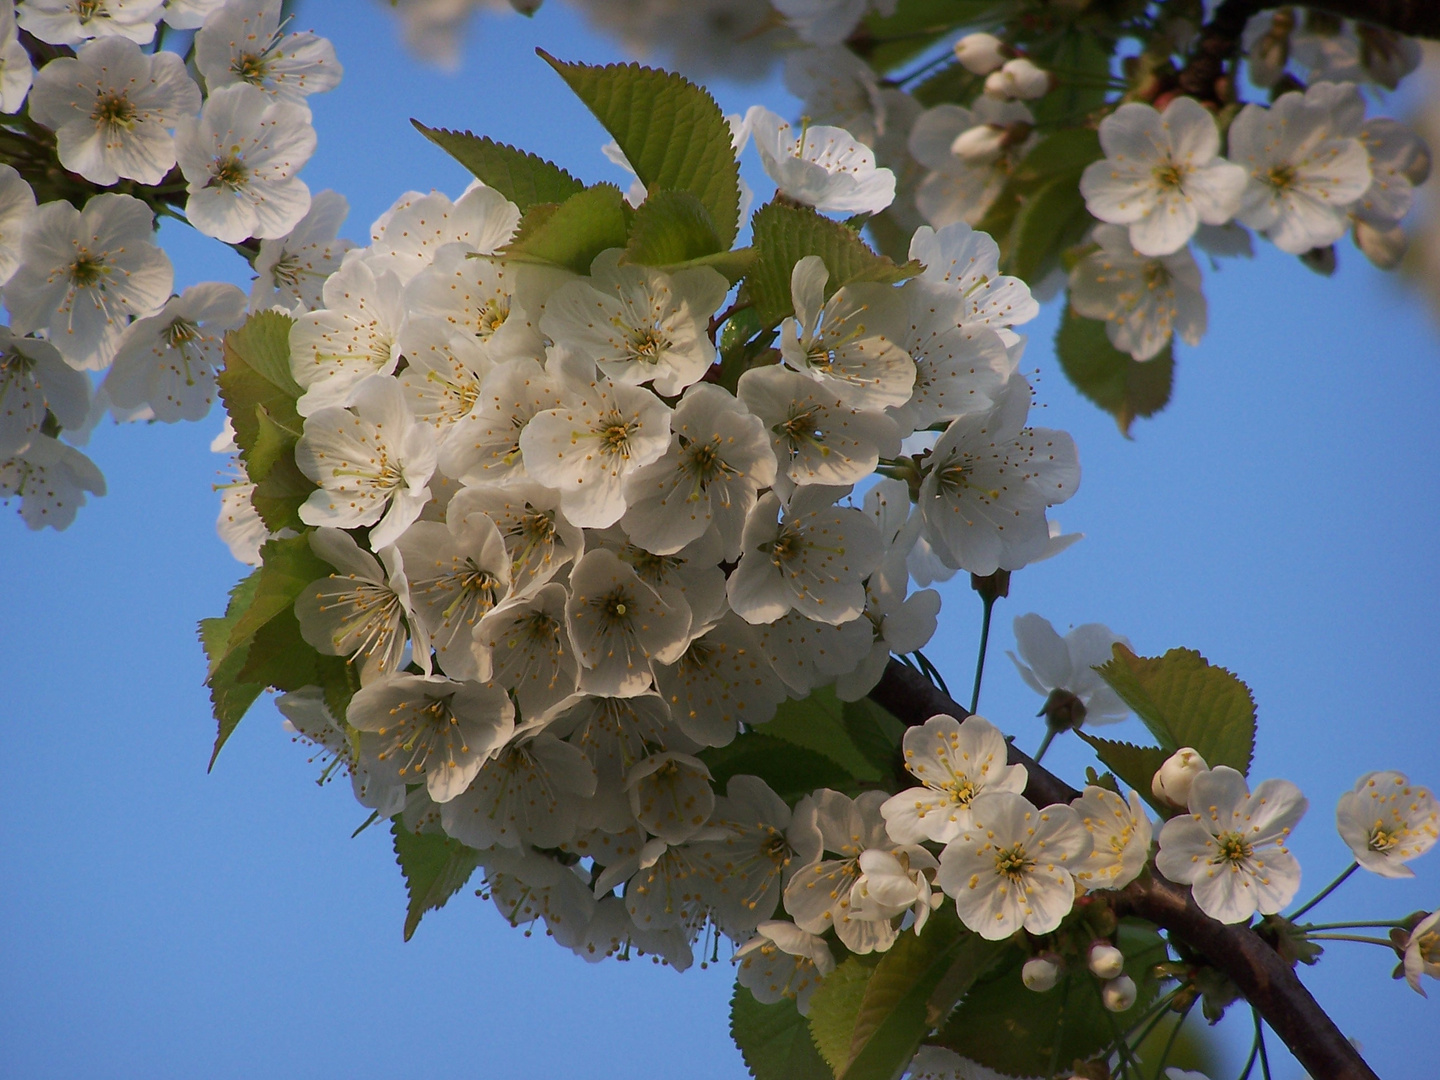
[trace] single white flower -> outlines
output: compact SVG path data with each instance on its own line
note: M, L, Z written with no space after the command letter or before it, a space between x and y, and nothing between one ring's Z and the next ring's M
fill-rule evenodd
M11 114L18 112L23 106L33 81L35 73L28 51L18 39L18 33L13 2L0 4L0 113ZM0 283L3 283L3 268L0 268Z
M656 685L682 732L701 746L725 746L733 740L741 724L750 727L768 722L787 695L784 683L779 680L760 649L752 628L732 612L702 635L695 637L674 664L656 667Z
M60 164L99 185L110 186L127 177L148 185L158 184L176 163L175 145L168 129L200 109L201 90L187 74L182 57L170 52L142 53L138 45L122 37L110 37L83 44L76 57L58 57L42 68L29 95L30 116L55 132Z
M359 731L359 760L382 782L424 783L430 799L442 805L463 793L484 763L499 753L514 731L514 708L503 689L474 682L461 683L439 676L400 674L361 688L351 699L346 721Z
M495 365L483 379L478 397L470 413L451 428L440 448L438 463L442 472L466 485L501 484L526 479L520 438L533 417L564 405L560 382L533 359L521 359Z
M1431 161L1428 146L1404 124L1387 118L1374 118L1366 122L1359 135L1368 152L1372 183L1351 211L1356 220L1380 229L1388 229L1405 217L1413 204L1414 187L1428 179Z
M924 219L937 228L963 222L974 225L982 218L1006 182L1010 172L1036 141L1032 133L1034 116L1022 103L981 95L969 108L946 103L928 109L916 119L908 135L907 147L912 157L929 171L915 190L915 205ZM981 126L1006 132L995 156L969 159L953 152L957 138Z
M371 245L364 257L396 273L402 282L408 283L435 260L439 252L448 244L458 243L471 252L486 255L493 254L509 242L519 221L519 209L494 190L477 183L455 202L440 192L425 194L413 191L403 194L371 227Z
M391 375L401 356L400 335L407 319L401 284L393 273L377 271L363 261L350 261L323 283L323 308L297 316L289 334L291 373L304 392L295 404L302 417L342 403L356 384L371 375Z
M1100 123L1099 135L1106 157L1088 165L1079 184L1090 214L1105 222L1128 225L1130 242L1139 253L1150 256L1169 255L1186 245L1200 223L1221 226L1238 212L1249 176L1244 168L1219 157L1219 132L1212 114L1191 97L1175 97L1162 113L1149 105L1133 102L1124 104Z
M1425 916L1410 932L1404 947L1401 967L1408 985L1423 996L1428 996L1421 984L1421 975L1427 975L1433 978L1440 978L1440 910Z
M295 449L296 465L319 487L298 510L305 524L350 528L369 524L371 547L380 548L394 542L418 516L431 495L427 485L434 469L435 453L430 426L416 423L405 404L402 388L392 379L377 375L356 385L349 400L351 408L336 406L321 409L308 417Z
M977 797L971 804L972 825L943 849L935 882L954 899L961 922L987 940L1003 940L1022 928L1035 935L1055 930L1074 904L1075 886L1071 868L1080 865L1091 849L1091 837L1072 808L1059 804L1039 809L1014 792L995 792Z
M0 286L4 285L13 275L20 265L22 232L26 223L35 210L36 202L33 191L17 170L8 165L0 164Z
M766 172L783 195L822 212L877 213L895 201L895 175L889 168L877 168L874 153L843 129L822 125L803 125L797 135L791 124L758 104L748 111L746 118Z
M1137 792L1131 790L1127 799L1104 788L1088 784L1082 796L1071 803L1094 840L1092 850L1086 859L1071 868L1075 878L1087 890L1123 888L1140 875L1148 861L1153 828Z
M1317 83L1304 92L1283 93L1269 108L1248 104L1233 121L1228 132L1229 158L1248 169L1250 179L1238 217L1243 224L1261 231L1284 252L1297 254L1332 243L1343 235L1347 224L1347 208L1363 196L1373 181L1366 150L1359 137L1365 109L1352 84Z
M1359 778L1352 790L1341 796L1336 811L1337 829L1361 866L1383 877L1400 878L1413 877L1413 871L1404 864L1431 849L1440 837L1440 804L1428 789L1411 785L1404 773L1393 771L1369 772Z
M1146 257L1133 250L1126 230L1118 225L1097 225L1093 235L1101 250L1083 258L1070 274L1070 302L1077 314L1105 321L1110 342L1140 362L1158 356L1176 332L1186 344L1197 345L1207 329L1207 310L1199 268L1187 247L1168 256Z
M45 203L31 214L21 241L21 264L4 288L4 299L11 316L12 330L27 334L42 329L71 366L97 371L109 364L123 329L131 318L142 318L157 312L169 297L174 276L169 258L154 244L153 213L143 202L130 196L106 193L91 197L82 212L63 200Z
M1028 773L1023 765L1006 765L1007 742L998 729L983 717L971 716L962 723L947 715L935 715L919 727L908 728L903 738L904 767L924 785L890 796L880 808L889 834L896 843L917 843L928 840L947 844L972 827L971 807L976 797L985 792L1023 793Z
M911 239L908 256L926 266L922 274L904 287L906 291L925 284L959 297L963 309L958 323L966 330L984 326L996 331L1008 348L1021 340L1010 328L1028 322L1039 314L1039 305L1027 284L1018 278L999 273L999 249L994 239L961 221L934 229L925 225L917 229ZM1012 370L1019 357L1012 357L1008 369Z
M628 772L625 784L634 818L648 833L672 845L681 844L697 835L709 822L715 803L711 774L702 761L688 754L668 751L646 757Z
M774 1004L785 998L792 999L801 1015L807 1015L810 998L823 979L835 969L835 960L823 938L800 929L792 923L780 919L760 922L754 936L734 953L733 960L738 965L737 982L747 988L761 1004Z
M19 514L31 530L47 527L62 530L71 525L79 508L86 503L85 493L105 495L105 481L98 468L81 451L47 436L38 435L18 454L0 460L0 502L16 497L21 499Z
M1007 652L1028 687L1047 698L1047 711L1055 694L1060 693L1079 699L1078 716L1071 701L1070 708L1074 720L1094 724L1114 723L1129 715L1130 710L1094 668L1112 659L1114 643L1130 646L1128 639L1097 623L1089 623L1073 628L1062 638L1048 621L1037 614L1031 613L1014 618L1013 629L1020 656Z
M259 88L275 99L302 105L308 95L334 89L344 73L331 42L308 31L283 33L282 0L226 0L224 6L204 20L195 39L195 62L210 91L242 82Z
M474 632L474 640L481 650L481 674L494 684L506 687L514 694L522 721L528 723L555 707L575 691L578 681L577 655L566 624L567 593L562 585L549 583L528 595L515 597L488 612Z
M561 348L594 361L601 371L618 385L638 385L651 381L658 394L672 397L700 379L716 360L715 348L708 335L708 322L730 289L725 277L705 266L671 273L649 267L618 263L622 250L610 249L599 254L592 263L590 276L565 283L550 296L540 323L541 330Z
M515 297L524 269L492 259L473 257L473 249L462 241L441 245L432 262L410 279L405 290L406 307L412 317L426 317L443 321L456 335L467 338L495 363L524 358L544 360L546 347L536 318L522 308ZM470 201L482 195L497 200L501 198L492 189L478 189Z
M443 321L428 317L415 317L412 312L402 325L398 341L399 351L406 359L406 367L397 377L405 392L412 411L417 420L431 424L441 445L455 425L470 414L480 395L483 379L492 366L482 346L472 338L456 333Z
M113 403L124 410L149 406L154 418L161 421L198 420L208 413L216 392L216 373L223 365L222 334L239 325L245 315L245 294L233 285L210 282L192 286L169 300L158 313L130 324L119 340L113 363L104 385Z
M760 498L747 521L743 538L744 553L727 583L727 595L735 613L752 624L773 622L793 609L814 620L836 625L853 620L865 610L864 579L878 566L882 553L878 529L860 509L834 505L839 490L817 484L798 489L783 513L779 497L772 492Z
M539 482L562 492L562 512L576 526L601 529L617 522L626 511L625 477L662 456L670 444L670 410L648 389L614 383L603 377L587 379L570 370L562 377L562 407L535 414L518 436L526 473Z
M348 211L348 202L344 196L332 190L326 190L312 196L310 208L285 236L262 240L253 264L256 276L250 295L250 310L259 311L278 305L310 312L322 306L322 290L327 279L340 268L344 253L354 247L353 242L337 237Z
M1184 809L1188 807L1190 790L1196 777L1208 771L1209 767L1200 754L1191 747L1182 747L1169 756L1152 778L1152 794L1158 799L1177 808Z
M164 0L20 0L15 6L15 16L19 26L40 40L53 45L76 46L89 39L98 37L119 36L141 45L151 43Z
M43 340L17 336L7 326L0 326L0 459L23 452L40 434L48 409L62 428L73 429L83 425L89 410L91 394L89 381L85 375L66 364L54 346Z
M986 412L963 416L952 422L933 449L917 503L923 537L946 564L983 576L1000 569L1017 570L1045 553L1050 540L1044 509L1068 499L1078 487L1080 472L1073 439L1065 432L1024 427L1031 393L1023 377L1015 376L995 406Z
M310 209L310 189L295 175L315 152L316 136L307 107L279 100L244 82L212 90L198 118L185 118L177 125L176 142L178 162L188 184L187 218L200 232L228 243L285 236Z
M1191 886L1195 901L1203 912L1223 923L1242 923L1256 913L1271 914L1280 911L1293 899L1300 885L1300 864L1284 845L1289 834L1309 805L1295 784L1277 779L1264 781L1251 793L1243 775L1226 765L1195 776L1189 795L1189 813L1168 820L1160 832L1156 867L1170 881Z
M227 0L166 0L163 21L169 26L175 29L191 30L200 28Z
M594 792L595 772L582 752L544 732L509 743L482 766L467 790L441 807L441 824L447 834L472 847L483 849L496 845L512 849L526 845L553 849L573 839L584 800Z

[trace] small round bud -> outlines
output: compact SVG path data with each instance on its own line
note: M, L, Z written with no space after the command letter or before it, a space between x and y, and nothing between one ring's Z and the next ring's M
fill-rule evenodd
M1019 57L1008 61L999 69L987 76L984 89L990 96L1010 99L1033 100L1044 96L1051 89L1052 81L1051 76L1027 58Z
M1088 965L1091 972L1100 979L1112 980L1120 976L1123 972L1125 958L1122 952L1108 941L1096 941L1091 946L1088 955Z
M1206 762L1193 748L1185 747L1178 750L1165 761L1152 779L1152 792L1155 797L1175 807L1183 809L1187 808L1190 789L1195 777L1208 769Z
M960 133L952 142L950 150L953 155L963 161L974 165L988 164L998 157L1004 145L1006 134L1005 128L990 124L982 124L970 128Z
M1379 229L1362 221L1355 222L1353 238L1356 245L1372 264L1381 269L1389 270L1399 266L1408 248L1408 241L1403 229L1398 226L1383 230Z
M974 33L963 36L954 43L954 50L957 60L971 73L980 76L985 76L1001 67L1004 63L1009 51L1000 39L988 33Z
M1061 972L1061 963L1058 957L1050 954L1030 958L1022 967L1022 981L1027 988L1036 992L1044 992L1053 988L1057 981Z
M1105 1006L1110 1012L1121 1013L1127 1011L1134 1005L1137 997L1137 988L1135 982L1129 976L1121 975L1102 986L1102 999Z

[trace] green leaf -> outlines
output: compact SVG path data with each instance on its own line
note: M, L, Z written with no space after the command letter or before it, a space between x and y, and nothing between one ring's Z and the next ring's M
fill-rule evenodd
M1066 180L1078 190L1080 176L1087 165L1103 156L1097 132L1086 128L1070 128L1058 131L1039 141L1016 167L976 228L992 235L1001 247L1003 271L1014 274L1012 263L1016 241L1015 233L1024 206L1046 187ZM1037 223L1046 216L1043 212L1035 218ZM1031 224L1032 232L1039 225Z
M863 956L850 956L823 980L810 999L809 1008L810 1033L815 1045L836 1076L840 1077L849 1063L856 1021L878 959L876 953Z
M859 753L883 775L894 773L899 766L901 746L906 726L885 709L868 698L842 704L842 722L846 733Z
M1114 646L1114 658L1096 669L1131 708L1168 752L1187 746L1197 750L1209 766L1227 765L1248 774L1253 752L1255 733L1255 706L1249 687L1229 671L1211 664L1195 650L1173 649L1158 658L1141 658L1119 643Z
M293 461L293 451L302 429L298 422L290 427L274 420L265 405L257 404L255 408L257 430L255 440L247 456L247 474L252 481L261 482L268 478L277 463L288 456Z
M1083 241L1093 222L1078 186L1078 176L1064 174L1054 178L1024 199L1018 210L1012 230L1009 257L1009 272L1027 281L1039 281L1060 266L1062 252Z
M1095 1053L1112 1040L1117 1026L1123 1028L1134 1022L1154 998L1158 988L1152 966L1168 958L1164 941L1153 928L1126 920L1119 927L1116 944L1127 958L1125 972L1137 983L1137 1002L1127 1013L1116 1016L1105 1010L1099 996L1100 983L1083 964L1071 964L1055 987L1041 994L1027 989L1020 978L1026 952L1012 948L1003 966L977 983L946 1024L935 1041L972 1060L1012 1077L1047 1076Z
M857 234L843 224L824 217L811 208L772 202L759 209L752 218L753 244L758 257L746 281L747 292L763 322L771 326L792 313L791 276L795 264L806 256L820 255L829 272L825 294L827 298L845 284L854 281L876 281L895 284L919 273L922 268L915 262L899 265L871 250Z
M1081 729L1077 731L1078 736L1092 747L1101 761L1113 771L1115 776L1137 791L1146 800L1168 817L1174 809L1163 804L1153 796L1151 786L1154 775L1169 756L1169 751L1156 747L1134 745L1129 743L1098 738Z
M1056 338L1055 351L1066 377L1083 395L1115 418L1121 432L1128 438L1135 417L1149 417L1163 410L1169 402L1173 386L1174 366L1171 346L1167 345L1155 358L1141 362L1115 348L1108 339L1104 322L1078 316L1067 303Z
M659 190L652 193L635 212L623 261L652 266L668 266L720 253L722 247L709 213L695 196L685 191Z
M562 62L538 50L612 135L648 191L663 189L690 192L708 211L722 249L730 246L738 230L739 198L739 172L728 122L710 94L677 74L631 64L596 66Z
M1032 104L1037 123L1043 126L1079 125L1088 114L1104 106L1114 42L1085 26L1072 26L1046 40L1032 42L1026 46L1028 54L1040 67L1061 73L1058 86Z
M511 261L560 266L582 275L588 274L594 257L608 248L624 248L627 242L629 209L618 187L607 183L594 185L568 198L561 204L536 204L524 215L514 238L502 254Z
M235 430L237 444L249 469L250 454L259 439L260 412L280 427L298 432L302 426L293 404L303 392L291 374L289 336L294 319L271 310L252 314L241 327L226 334L224 340L225 367L218 374L219 391Z
M444 906L450 897L463 888L479 864L479 852L439 833L413 833L397 818L392 819L391 831L396 860L405 879L409 901L404 928L404 941L410 940L424 913Z
M211 692L212 711L217 721L218 731L208 768L212 767L221 747L250 706L263 690L263 685L243 681L238 677L248 654L248 641L243 648L230 649L230 640L235 625L252 602L259 584L260 570L255 570L231 590L225 617L202 619L199 624L200 639L207 656L208 666L207 683Z
M753 775L763 780L783 799L792 803L802 796L820 788L849 789L854 783L849 771L830 758L816 751L802 748L759 731L746 731L724 747L706 749L698 755L710 771L715 788L722 791L731 777L737 775Z
M731 1002L730 1034L741 1053L750 1075L758 1080L833 1080L833 1074L819 1054L811 1038L809 1025L791 1000L785 999L771 1005L760 1004L748 989L737 984Z
M862 781L878 781L889 775L889 763L878 766L858 746L847 729L845 718L846 706L835 696L833 687L821 687L803 699L791 699L782 703L771 721L758 727L756 731L818 753L838 764L854 779Z
M737 284L751 269L756 259L756 253L753 248L747 247L716 253L665 266L664 269L672 273L695 266L706 266L724 275L731 285Z
M522 214L536 204L562 202L583 189L583 183L558 166L536 155L467 131L461 132L430 128L413 119L412 124L431 141L443 149L481 181L517 205Z
M280 456L274 460L266 476L258 482L251 496L251 503L268 529L273 532L288 528L298 532L308 527L299 517L298 510L318 486L301 472L295 463L293 453Z

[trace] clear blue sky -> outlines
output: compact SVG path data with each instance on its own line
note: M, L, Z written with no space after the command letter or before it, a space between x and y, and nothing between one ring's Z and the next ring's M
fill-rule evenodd
M68 1078L497 1076L729 1080L745 1075L727 1034L728 967L679 975L644 961L593 966L507 927L489 904L463 893L402 944L403 889L384 828L348 838L365 816L341 786L322 790L269 703L254 708L207 777L212 730L195 621L218 613L241 570L214 535L217 415L199 424L100 428L90 447L111 487L66 533L30 534L15 516L0 517L0 558L9 584L0 612L7 795L0 819L0 1078ZM1088 539L1062 556L1021 573L1001 606L981 710L1033 750L1041 735L1038 704L1005 659L1012 616L1036 610L1058 625L1102 620L1147 653L1191 645L1248 680L1258 701L1262 729L1253 777L1289 776L1313 803L1294 838L1309 895L1349 862L1332 822L1335 801L1366 769L1403 768L1418 782L1440 785L1436 673L1440 671L1434 417L1440 398L1440 346L1422 308L1345 246L1340 273L1326 282L1265 246L1257 259L1207 276L1211 332L1199 348L1183 349L1173 407L1123 441L1110 419L1075 397L1052 361L1053 304L1032 327L1027 367L1038 368L1039 422L1073 432L1085 472L1079 494L1056 515ZM587 179L621 179L598 151L606 136L531 50L596 62L620 55L552 0L535 20L488 18L473 36L461 72L445 76L412 63L378 3L310 0L298 21L334 39L347 74L338 91L312 100L321 147L303 175L315 191L332 186L350 197L353 238L405 188L460 193L467 177L410 129L408 118L477 130L546 154ZM1410 1077L1440 1049L1436 1008L1388 977L1394 959L1374 946L1336 944L1305 980L1385 1077ZM1330 920L1397 915L1440 902L1440 853L1419 860L1415 882L1354 880L1316 912ZM928 651L955 684L969 683L980 605L960 581L946 588L941 632ZM247 267L216 244L169 232L179 287L215 277L248 284ZM761 101L794 112L779 84L712 86L727 112ZM1046 762L1077 778L1084 759L1063 739ZM1222 1025L1248 1044L1248 1017ZM1283 1062L1275 1080L1298 1080L1299 1067ZM1142 738L1133 720L1112 734Z

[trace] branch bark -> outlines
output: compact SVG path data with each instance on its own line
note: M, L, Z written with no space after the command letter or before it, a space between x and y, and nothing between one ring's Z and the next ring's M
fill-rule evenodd
M1117 911L1133 914L1164 928L1230 978L1315 1080L1379 1080L1302 983L1294 970L1268 943L1247 927L1220 923L1199 910L1188 890L1152 873L1129 885L1120 895ZM909 726L918 726L934 714L947 714L963 720L970 713L915 671L893 658L869 697ZM1007 761L1025 765L1029 776L1025 796L1039 806L1074 800L1080 793L1011 744Z

